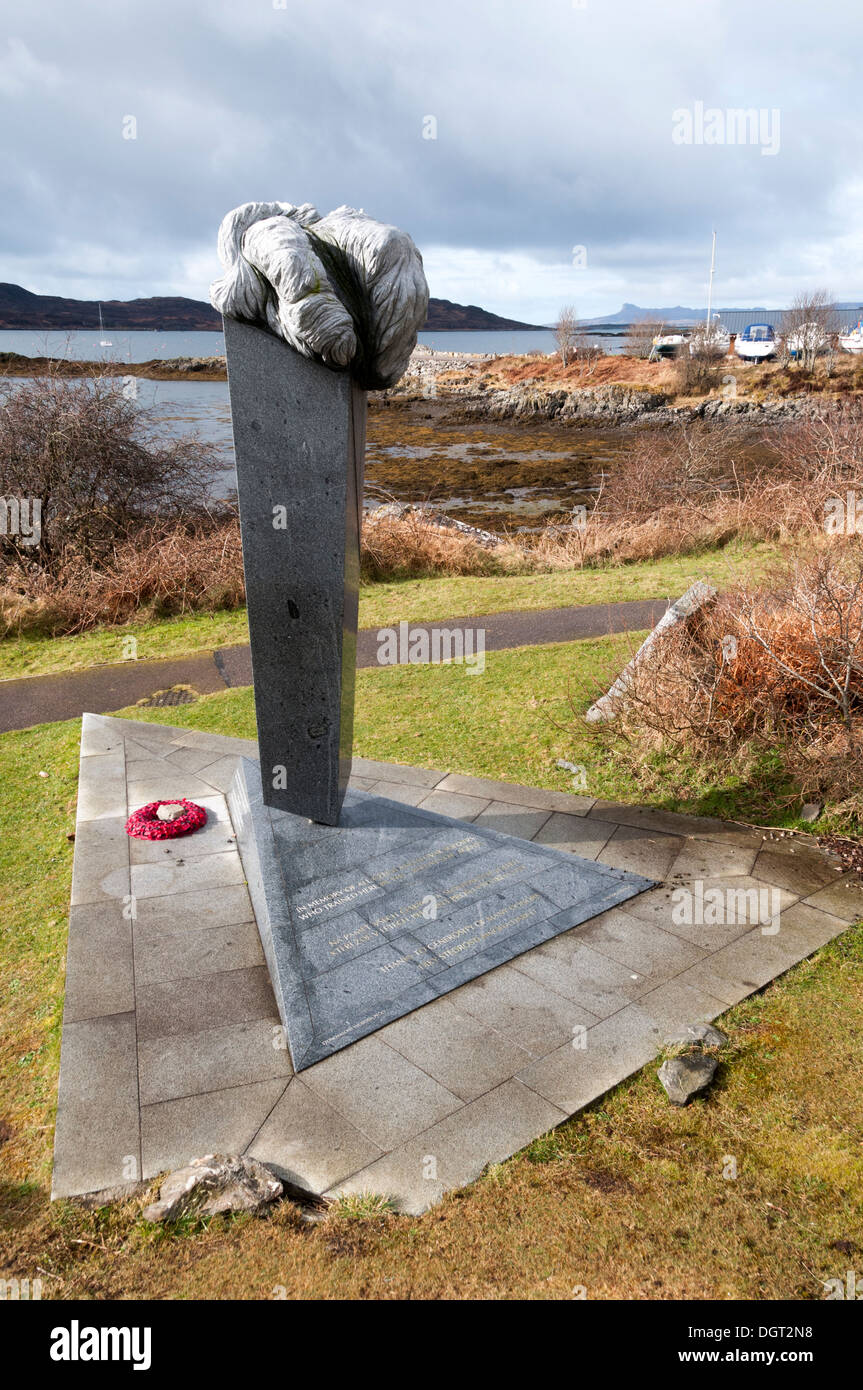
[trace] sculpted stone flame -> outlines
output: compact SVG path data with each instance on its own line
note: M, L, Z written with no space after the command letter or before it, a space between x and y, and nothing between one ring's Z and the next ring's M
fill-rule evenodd
M382 389L395 384L403 375L427 311L429 293L419 252L408 234L370 218L361 211L343 205L322 218L311 204L296 206L282 202L250 203L237 207L222 220L217 246L225 274L210 286L211 303L225 315L266 327L304 355L335 369L348 369L364 389Z

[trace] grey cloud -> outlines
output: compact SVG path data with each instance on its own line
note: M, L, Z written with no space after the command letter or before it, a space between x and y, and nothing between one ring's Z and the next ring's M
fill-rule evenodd
M123 3L88 0L67 7L37 0L27 8L11 8L0 53L0 100L6 149L0 170L0 279L22 279L32 288L66 293L73 274L103 297L154 292L168 283L203 298L215 265L215 233L224 211L248 199L310 200L324 211L346 201L409 231L420 247L523 253L542 263L566 263L574 243L588 246L591 267L639 287L676 277L683 301L701 285L709 229L718 225L725 281L760 299L765 282L826 279L839 294L855 293L856 268L841 245L860 213L843 214L841 199L856 174L860 119L839 94L856 90L863 16L853 0L826 0L817 6L726 0L592 0L582 11L566 0L533 0L530 5L446 0L422 8L396 0L289 0L283 11L264 0ZM773 159L750 147L675 146L671 114L698 101L709 107L763 107L781 112L781 152ZM437 140L421 137L426 115L437 120ZM137 119L137 140L122 139L126 116ZM805 253L815 243L822 248L823 267Z

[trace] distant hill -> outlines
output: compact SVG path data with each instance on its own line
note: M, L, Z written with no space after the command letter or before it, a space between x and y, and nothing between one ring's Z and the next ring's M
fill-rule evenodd
M704 318L706 310L693 309L685 306L679 306L655 308L646 308L630 303L624 303L616 313L583 321L588 325L592 326L609 325L626 325L646 319L679 324L690 321L694 323Z
M680 326L703 322L707 312L706 307L696 308L681 305L645 308L631 303L624 303L619 311L613 314L583 321L584 325L594 327L615 325L620 326L647 320ZM783 311L776 309L768 309L763 306L733 308L716 306L716 310L721 316L732 315L749 316L751 321L778 315ZM858 301L839 302L833 307L841 313L858 312Z
M424 328L429 331L441 331L460 330L464 331L483 330L541 330L542 326L504 318L474 305L465 306L446 300L431 298L426 322Z
M99 302L34 294L17 285L0 283L0 328L50 330L99 329ZM105 329L149 330L218 330L221 326L221 317L210 305L192 299L179 297L151 297L125 301L102 301L102 311Z
M101 305L105 329L117 330L206 331L221 329L221 315L206 302L180 297L148 297L128 301L106 300ZM0 329L58 330L99 329L99 302L35 294L17 285L0 282ZM425 326L428 331L473 330L532 330L538 326L500 317L475 305L463 306L446 300L430 299L428 316Z

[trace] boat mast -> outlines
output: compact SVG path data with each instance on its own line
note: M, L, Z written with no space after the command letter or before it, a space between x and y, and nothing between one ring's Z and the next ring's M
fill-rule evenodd
M712 249L708 293L708 299L706 325L708 333L711 327L712 296L715 267L716 233L714 229L712 237Z

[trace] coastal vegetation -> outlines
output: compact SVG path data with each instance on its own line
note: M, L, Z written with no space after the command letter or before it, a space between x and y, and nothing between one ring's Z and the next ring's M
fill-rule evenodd
M863 829L863 554L856 540L840 537L833 546L785 559L756 581L738 579L687 623L677 625L628 672L625 696L613 700L614 724L597 730L597 757L612 751L649 796L651 787L692 786L693 774L701 787L746 787L744 819L781 824L804 803L823 807L818 829L858 839Z
M386 408L371 422L367 482L376 500L422 498L421 479L432 479L430 507L382 508L367 518L363 536L362 573L367 584L466 576L493 579L620 570L619 594L625 598L627 566L672 557L694 557L739 543L797 547L829 544L824 517L830 501L859 491L863 412L855 399L824 404L814 414L761 431L734 421L684 421L661 428L632 430L617 442L610 463L608 442L579 456L580 431L520 431L509 425L471 432ZM42 543L34 548L10 533L0 537L0 634L64 636L105 626L237 608L244 602L242 563L236 511L201 503L201 475L208 463L207 448L192 435L166 440L145 410L112 378L91 385L46 377L9 391L0 418L0 474L4 493L43 498ZM497 525L496 545L474 531L441 525L438 508L449 493L477 499L460 513L468 522ZM532 525L516 530L507 518L523 490L531 493Z
M623 354L584 352L584 332L573 323L562 320L565 348L552 355L537 351L519 355L495 354L490 356L417 348L409 372L386 399L428 400L429 392L422 389L423 378L430 375L435 382L434 398L456 404L462 399L480 399L494 389L553 386L575 391L586 385L620 385L649 388L671 405L718 393L718 384L712 381L701 393L686 394L680 359L648 360L652 339L664 326L653 322L633 325ZM863 357L827 354L804 362L790 361L786 355L753 365L730 355L720 358L720 386L733 379L736 398L758 403L771 398L786 399L791 395L837 397L863 392ZM72 378L106 376L151 378L158 380L227 380L225 356L179 357L138 362L74 360L66 356L30 356L6 350L0 353L0 377L29 377L51 375ZM369 398L373 410L379 402L379 392Z

